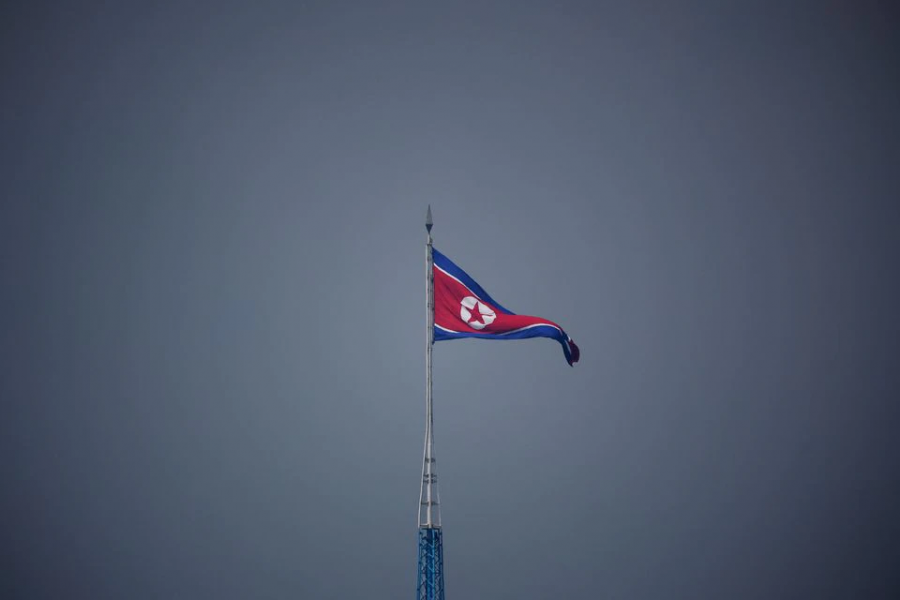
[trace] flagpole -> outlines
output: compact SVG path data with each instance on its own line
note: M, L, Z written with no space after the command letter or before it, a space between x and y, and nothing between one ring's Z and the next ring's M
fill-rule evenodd
M433 224L429 205L426 217L426 357L426 428L423 458L422 480L418 513L418 535L417 600L444 600L443 547L440 508L434 452L432 388L432 352L434 337L434 292L433 251L431 231Z
M437 495L437 481L435 465L433 431L432 368L434 314L433 241L431 230L433 226L430 204L426 216L426 326L426 345L425 349L426 375L426 413L425 436L423 456L423 473L422 486L420 490L420 498L418 522L419 527L440 527L439 501Z

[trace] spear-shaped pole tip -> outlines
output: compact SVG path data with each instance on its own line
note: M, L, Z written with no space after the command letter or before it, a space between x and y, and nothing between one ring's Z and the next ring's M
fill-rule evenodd
M426 219L425 223L427 231L430 233L433 225L433 223L430 205L429 203L426 215Z

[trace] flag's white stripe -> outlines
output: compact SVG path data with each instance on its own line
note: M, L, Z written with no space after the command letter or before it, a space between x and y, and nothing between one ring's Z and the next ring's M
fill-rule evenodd
M487 304L465 284L457 278L446 271L437 265L435 263L434 268L437 269L452 279L456 281L466 289L471 295L475 297L480 301L485 304Z
M449 333L452 333L457 334L462 332L460 332L451 330L441 326L435 323L435 327Z
M537 323L513 330L507 332L497 333L495 335L507 335L522 331L528 329L536 327L545 326L554 328L562 333L562 330L558 327L554 325L547 323Z
M497 335L499 336L512 334L517 332L536 327L543 326L551 327L558 330L562 334L562 330L558 327L547 323L537 323L539 324L534 324L506 332L495 333L491 332L486 332L487 335ZM448 333L458 334L465 333L463 332L455 331L439 325L436 322L434 326Z

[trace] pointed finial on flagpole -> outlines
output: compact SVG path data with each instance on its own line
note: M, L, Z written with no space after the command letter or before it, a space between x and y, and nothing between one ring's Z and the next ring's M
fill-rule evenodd
M430 233L433 225L433 223L431 211L430 204L428 206L425 225L428 232Z

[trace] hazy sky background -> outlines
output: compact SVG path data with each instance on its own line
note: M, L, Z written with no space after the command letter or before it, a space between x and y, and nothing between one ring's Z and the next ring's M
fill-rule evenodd
M435 244L511 310L556 319L581 346L582 362L570 370L553 340L439 342L434 352L436 443L443 509L447 598L894 598L898 588L898 421L900 162L896 15L871 3L647 3L259 2L5 3L0 10L0 282L0 591L5 598L154 599L413 598L415 582L416 524L424 417L424 212L433 205Z

